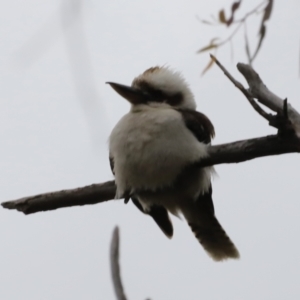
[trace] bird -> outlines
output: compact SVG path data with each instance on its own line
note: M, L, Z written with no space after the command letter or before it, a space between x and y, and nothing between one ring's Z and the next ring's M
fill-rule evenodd
M130 86L112 82L107 82L116 92L130 103L130 111L122 117L113 129L109 138L109 159L112 172L115 178L117 199L125 198L125 203L131 200L140 211L150 216L169 239L173 236L173 227L169 214L184 217L197 239L211 258L216 261L239 258L239 252L216 218L212 196L211 178L214 172L214 167L199 168L196 163L208 156L208 148L215 133L213 125L206 115L196 110L196 104L193 93L181 73L165 66L156 66L148 69L134 79Z

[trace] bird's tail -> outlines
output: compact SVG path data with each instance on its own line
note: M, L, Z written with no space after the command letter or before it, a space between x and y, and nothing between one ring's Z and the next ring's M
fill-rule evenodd
M200 243L210 256L216 261L220 261L225 260L230 258L235 259L239 258L239 253L237 249L218 221L214 214L213 204L210 192L200 196L196 201L186 201L184 205L181 210L189 225Z

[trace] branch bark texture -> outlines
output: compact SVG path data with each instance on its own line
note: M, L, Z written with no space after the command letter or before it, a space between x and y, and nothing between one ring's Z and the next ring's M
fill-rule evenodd
M27 197L12 201L3 202L2 207L9 209L14 209L22 212L25 214L30 214L42 211L54 210L59 208L92 204L104 202L115 198L116 187L114 181L109 181L104 183L90 185L85 187L42 194ZM273 135L264 137L240 141L232 143L210 146L208 149L209 156L196 163L200 167L229 163L238 163L254 159L260 157L283 154L300 152L300 141L297 137L285 138L281 138L277 135Z
M24 213L25 214L31 214L36 212L52 210L65 207L86 205L99 203L114 199L116 189L114 181L109 181L104 183L98 184L94 184L87 186L79 188L54 192L46 193L33 196L26 197L13 201L4 202L1 204L4 208L11 209L15 209Z

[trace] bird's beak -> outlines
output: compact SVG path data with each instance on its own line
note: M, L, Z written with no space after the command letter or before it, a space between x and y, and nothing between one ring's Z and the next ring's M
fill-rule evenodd
M105 82L108 84L120 95L130 102L130 103L134 105L138 104L142 104L147 102L149 97L148 96L147 94L138 89L128 86L112 82Z

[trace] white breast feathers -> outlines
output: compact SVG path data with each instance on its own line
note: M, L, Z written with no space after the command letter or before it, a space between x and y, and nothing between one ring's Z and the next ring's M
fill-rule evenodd
M117 197L121 197L125 191L133 192L137 190L145 189L154 191L160 188L167 187L173 183L185 166L200 159L206 155L206 145L198 141L194 136L186 127L179 112L167 106L153 107L150 105L140 105L135 107L121 119L113 130L109 140L110 154L114 160L114 169L117 188Z

